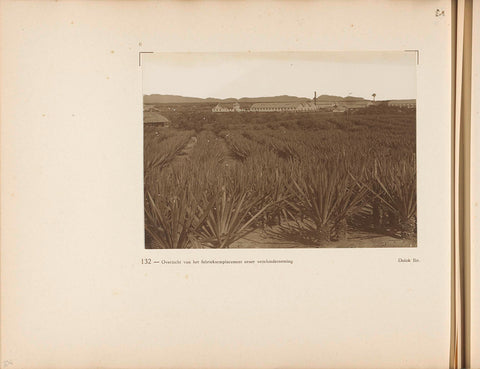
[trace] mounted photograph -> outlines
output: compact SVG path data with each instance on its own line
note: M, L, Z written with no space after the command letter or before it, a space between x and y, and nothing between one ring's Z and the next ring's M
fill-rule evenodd
M417 53L412 51L368 52L163 53L142 53L144 156L144 205L145 249L224 248L380 248L417 247L416 100Z

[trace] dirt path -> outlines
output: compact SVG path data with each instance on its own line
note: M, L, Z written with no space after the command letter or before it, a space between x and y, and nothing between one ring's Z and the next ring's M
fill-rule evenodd
M219 137L215 137L215 142L213 143L218 151L223 154L224 158L223 163L229 166L236 165L237 161L232 155L224 138ZM172 165L188 159L197 143L199 139L195 136L192 136L187 144L184 148L175 158L172 162Z
M347 235L347 239L334 242L321 242L317 244L314 243L308 244L304 242L292 240L280 240L276 237L272 237L270 233L260 230L256 230L233 243L229 248L385 248L408 247L416 247L416 241L398 239L388 236L378 234L355 231Z

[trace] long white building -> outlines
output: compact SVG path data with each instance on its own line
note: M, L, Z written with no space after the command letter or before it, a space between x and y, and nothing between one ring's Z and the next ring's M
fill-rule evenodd
M405 99L401 100L394 100L388 101L388 106L402 107L407 108L415 108L416 106L416 100L414 99Z
M314 99L313 101L299 102L274 102L254 103L248 108L241 108L238 102L231 104L218 104L211 110L214 112L307 112L327 110L330 111L343 111L351 109L361 109L373 104L371 101L362 99L353 99L334 101L336 100L320 100ZM403 100L401 103L404 104Z
M289 112L287 111L296 112L304 112L315 111L327 108L333 108L336 104L333 102L316 102L273 102L269 103L253 103L249 109L241 109L239 103L234 103L232 107L231 105L218 104L211 110L214 112L243 112Z
M318 106L311 102L295 102L293 103L256 103L251 106L250 109L251 112L273 112L278 111L276 112L293 111L313 111L318 110Z
M233 105L231 107L229 106L218 104L211 110L214 112L236 112L245 111L240 108L240 104L237 102L235 103L233 103Z

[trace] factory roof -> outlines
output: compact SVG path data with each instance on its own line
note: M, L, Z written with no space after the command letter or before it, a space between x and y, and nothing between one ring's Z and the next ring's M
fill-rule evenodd
M299 102L274 102L270 103L255 103L250 107L253 108L276 108L283 107L287 108L288 107L295 108L301 105L303 103Z
M145 112L144 115L144 123L168 123L169 121L167 118L159 113L155 112Z

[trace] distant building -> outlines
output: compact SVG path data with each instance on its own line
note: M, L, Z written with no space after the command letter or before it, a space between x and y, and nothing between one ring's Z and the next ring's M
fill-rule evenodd
M250 111L255 112L259 112L290 111L294 111L297 109L298 103L255 103L250 107Z
M241 109L240 105L238 102L234 102L236 103L226 105L224 104L217 104L212 110L212 112L238 112L243 111L245 110Z
M315 102L304 102L297 104L297 111L315 111L319 109L319 105L315 104Z
M234 110L220 104L217 104L212 110L212 112L230 112Z
M338 104L334 101L330 101L326 100L322 101L323 100L317 100L316 104L316 108L317 110L328 109L332 109Z
M164 116L157 112L148 112L148 111L144 113L144 124L161 126L162 127L169 127L170 123L170 121Z
M334 106L333 112L336 113L342 113L346 111L348 109L344 106L336 106L335 108Z
M287 102L283 103L277 102L279 103L256 103L251 106L250 109L251 112L286 112L290 111L295 112L295 111L302 112L313 111L318 110L318 106L313 102Z
M388 101L388 106L400 107L405 108L415 108L416 106L416 100L414 99L405 99L401 100L392 100Z
M326 111L342 112L351 109L357 109L366 107L373 104L372 101L356 98L332 98L328 96L317 98L316 91L312 100L289 102L270 102L254 103L248 108L241 108L238 102L231 104L218 104L211 110L214 112L234 112L238 111L255 112L303 112Z
M373 104L371 101L367 100L345 100L341 105L345 107L347 109L360 109L365 108Z
M148 104L149 105L145 104L144 104L143 106L143 110L144 112L151 111L155 111L157 110L155 106L156 105Z

